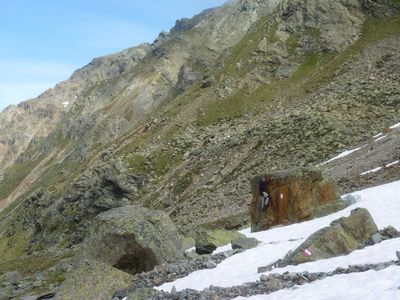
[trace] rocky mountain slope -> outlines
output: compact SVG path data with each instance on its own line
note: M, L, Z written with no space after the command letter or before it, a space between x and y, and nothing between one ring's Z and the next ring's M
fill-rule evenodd
M208 10L190 19L179 20L169 33L163 33L151 44L146 44L98 59L74 73L71 78L38 97L7 109L0 114L0 226L0 271L27 259L37 266L32 272L42 271L66 256L72 256L87 236L94 217L109 210L133 204L166 211L182 234L193 236L201 228L236 229L247 223L247 205L250 193L248 179L256 174L279 169L318 164L349 147L364 143L379 131L398 122L400 103L400 59L398 51L400 40L399 1L373 0L264 1L254 0L235 0L215 9ZM332 164L321 165L323 172L336 178L344 190L351 191L363 183L356 177L348 177L344 165L332 170ZM397 142L390 145L393 156L397 155ZM56 276L55 285L63 280Z

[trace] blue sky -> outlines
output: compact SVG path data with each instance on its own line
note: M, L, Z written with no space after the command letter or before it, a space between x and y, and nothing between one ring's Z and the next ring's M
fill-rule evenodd
M154 0L150 1L120 0L62 0L58 1L50 0L13 0L2 2L0 11L0 110L12 103L16 104L26 99L35 97L48 88L53 87L56 83L68 78L74 70L88 63L92 58L119 51L143 42L152 42L162 30L168 31L174 24L177 18L190 17L200 12L204 9L221 5L226 0Z

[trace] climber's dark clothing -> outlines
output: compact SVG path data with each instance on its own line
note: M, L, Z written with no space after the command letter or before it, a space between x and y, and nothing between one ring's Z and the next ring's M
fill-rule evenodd
M267 192L267 184L265 178L261 178L259 184L259 191L262 201L262 209L264 210L268 207L269 201L269 196Z
M263 193L267 191L267 185L265 180L260 179L259 186L259 192L262 197Z

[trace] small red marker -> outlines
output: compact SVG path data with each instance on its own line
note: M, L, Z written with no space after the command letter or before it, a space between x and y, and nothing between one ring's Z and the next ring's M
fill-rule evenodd
M304 255L309 257L313 255L312 254L311 250L307 249L304 250Z

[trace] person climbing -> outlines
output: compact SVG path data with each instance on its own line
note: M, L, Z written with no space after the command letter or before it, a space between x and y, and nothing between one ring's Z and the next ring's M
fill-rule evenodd
M269 201L269 196L267 192L267 184L265 176L264 176L260 179L259 184L259 191L262 201L262 209L264 210L268 207Z

